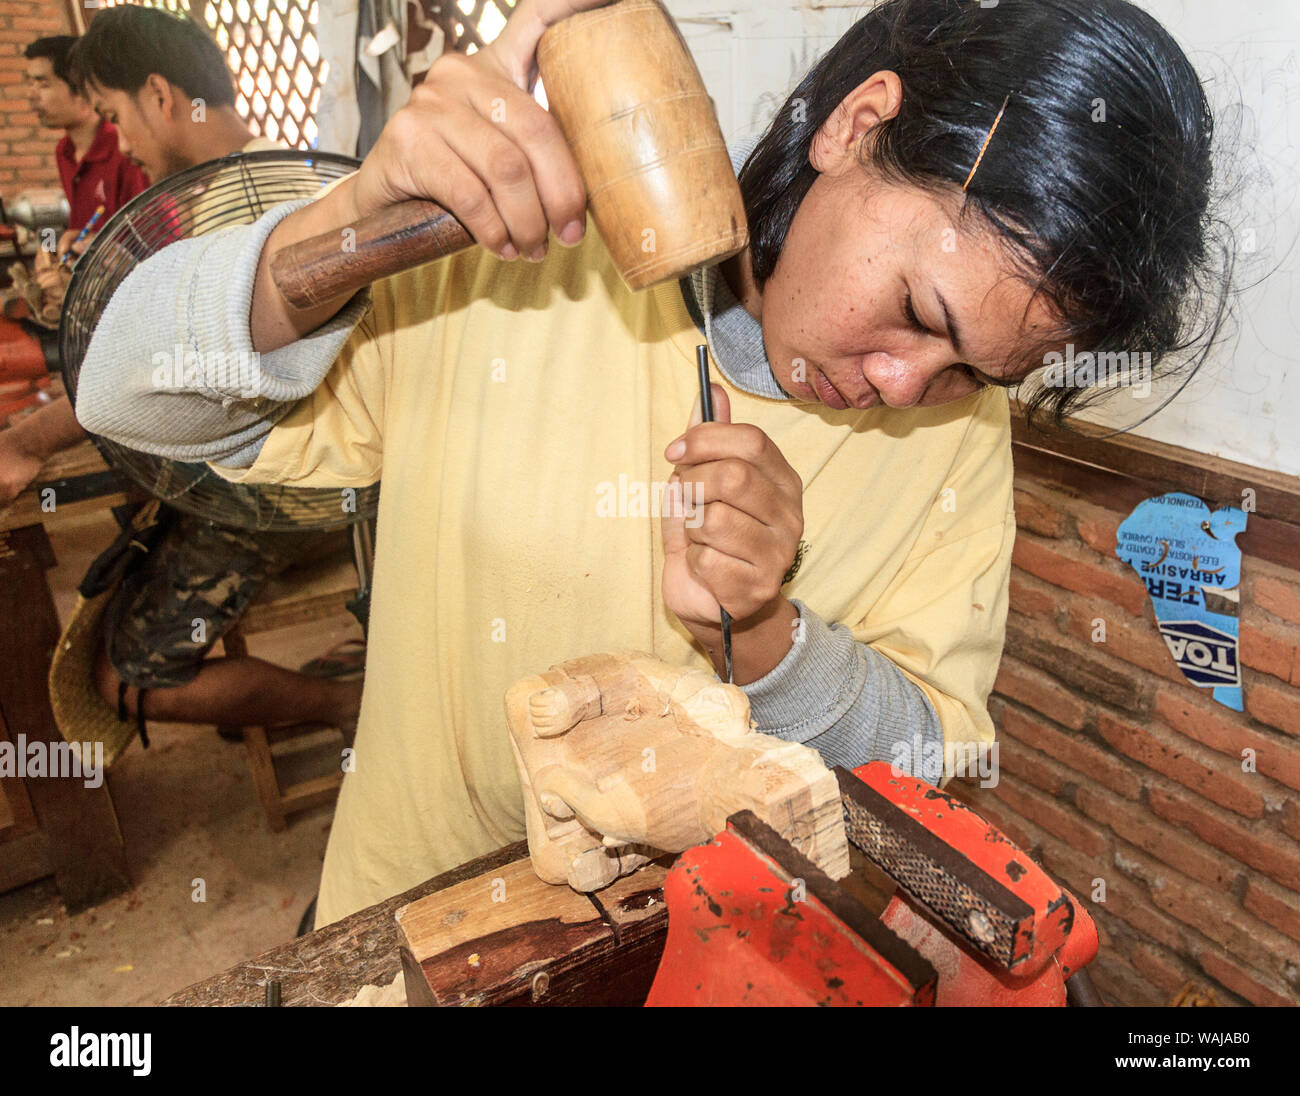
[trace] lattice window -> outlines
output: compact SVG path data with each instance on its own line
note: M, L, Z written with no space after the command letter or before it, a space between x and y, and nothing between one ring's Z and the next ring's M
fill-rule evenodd
M237 110L257 132L294 147L315 148L318 134L315 116L327 70L316 39L317 7L315 0L140 0L145 4L188 16L206 26L224 52L235 81ZM129 0L101 0L100 7L112 6Z
M489 43L499 34L514 6L506 0L456 0L436 13L443 26L449 49L457 49L469 54Z
M86 4L86 8L103 8L119 6L125 4L138 2L142 6L150 6L160 8L175 14L190 15L188 0L99 0L94 4Z

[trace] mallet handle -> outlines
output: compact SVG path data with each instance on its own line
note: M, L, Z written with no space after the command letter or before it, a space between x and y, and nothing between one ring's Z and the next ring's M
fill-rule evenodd
M331 231L280 249L271 259L272 280L286 300L295 308L306 309L346 296L382 278L463 250L476 242L456 217L429 200L407 200L382 209L343 229Z

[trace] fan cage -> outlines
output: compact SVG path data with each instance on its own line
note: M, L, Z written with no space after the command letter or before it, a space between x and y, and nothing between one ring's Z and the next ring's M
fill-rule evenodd
M76 265L66 296L59 334L60 357L65 386L75 406L78 375L99 319L119 285L143 262L172 243L241 224L250 224L278 204L313 196L330 183L353 172L360 165L354 158L328 153L274 150L236 154L195 166L161 181L118 210L94 239ZM220 524L257 531L297 531L342 528L375 515L380 484L357 488L317 488L235 483L222 478L205 463L181 462L131 449L103 437L91 435L104 459L151 495L180 510Z

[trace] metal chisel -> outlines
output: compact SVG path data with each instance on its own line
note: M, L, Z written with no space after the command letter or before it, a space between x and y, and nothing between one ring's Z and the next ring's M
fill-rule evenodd
M713 422L714 418L707 344L698 344L697 349L697 360L699 375L702 422ZM731 618L726 609L720 606L725 668L727 683L733 683L733 669L731 627Z

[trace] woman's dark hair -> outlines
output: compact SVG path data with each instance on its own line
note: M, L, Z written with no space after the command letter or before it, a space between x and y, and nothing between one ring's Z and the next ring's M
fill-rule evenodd
M1184 386L1213 347L1229 312L1232 252L1211 212L1213 119L1200 79L1174 40L1154 18L1126 0L998 0L987 6L967 0L886 0L858 21L798 84L738 175L750 225L754 277L761 286L773 271L795 213L817 174L808 157L813 136L851 91L878 70L895 71L903 85L900 111L865 135L858 159L889 179L944 191L965 184L1004 102L1005 111L965 196L962 214L979 213L1002 236L1027 281L1042 293L1060 319L1059 335L1093 353L1150 352L1153 376L1185 373ZM1055 425L1108 390L1071 387L1040 387L1026 406L1031 422L1046 410Z
M40 38L32 42L25 48L24 55L27 59L49 59L55 77L72 87L72 81L69 75L69 55L77 40L75 36L59 35Z
M233 106L235 99L233 79L220 48L194 21L155 8L128 4L99 11L71 54L71 71L74 87L83 88L88 81L100 87L136 94L152 73L160 75L193 99L201 99L209 106Z

